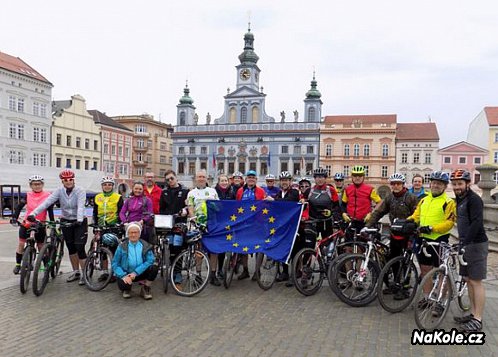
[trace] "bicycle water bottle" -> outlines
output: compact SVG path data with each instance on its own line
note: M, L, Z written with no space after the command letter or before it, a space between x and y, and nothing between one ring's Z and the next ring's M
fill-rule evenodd
M331 241L329 245L327 251L327 256L328 258L332 258L333 253L335 246L334 241Z

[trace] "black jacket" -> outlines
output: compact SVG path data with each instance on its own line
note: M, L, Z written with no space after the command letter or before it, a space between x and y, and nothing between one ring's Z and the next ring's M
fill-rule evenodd
M236 191L234 188L234 186L230 185L226 191L223 191L219 185L217 184L215 188L216 191L220 200L235 200L236 196Z
M160 199L160 214L170 215L177 214L184 208L187 206L186 201L189 190L185 188L179 183L178 187L172 188L168 187L163 190Z
M456 197L457 209L457 226L459 238L462 245L467 245L473 243L479 243L488 241L488 239L484 229L483 220L483 200L473 191L469 189L463 197Z
M279 191L274 198L276 200L291 201L298 202L299 200L299 191L296 189L291 188L285 192L283 198L282 195L282 190Z

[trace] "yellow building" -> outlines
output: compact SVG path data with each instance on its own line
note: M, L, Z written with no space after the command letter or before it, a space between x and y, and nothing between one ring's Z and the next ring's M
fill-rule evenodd
M167 170L172 168L172 140L171 135L173 132L173 127L169 124L162 123L155 120L152 115L145 114L139 115L120 116L112 117L113 120L130 129L134 132L132 148L132 178L135 180L143 180L144 174L149 171L154 173L157 176L156 181L162 184L164 180L164 175Z
M53 119L52 132L52 141L51 145L52 153L52 166L59 168L69 168L83 170L101 170L101 139L99 126L95 124L93 117L87 111L85 99L80 95L77 94L72 96L70 100L56 101L52 101L52 115Z
M489 155L487 163L494 164L498 164L498 107L485 107L470 124L468 132L467 141L482 148L489 150Z

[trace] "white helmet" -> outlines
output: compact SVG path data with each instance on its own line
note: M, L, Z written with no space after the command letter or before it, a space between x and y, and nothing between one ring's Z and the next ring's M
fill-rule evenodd
M404 184L406 181L406 179L404 175L399 173L393 173L389 178L389 182L400 182Z
M35 175L37 174L30 176L29 179L29 183L31 183L35 181L38 181L44 183L44 178L40 175Z
M101 184L108 183L112 183L114 185L115 183L114 178L111 176L103 176L101 180Z
M267 174L265 177L265 180L275 180L275 176L271 174Z

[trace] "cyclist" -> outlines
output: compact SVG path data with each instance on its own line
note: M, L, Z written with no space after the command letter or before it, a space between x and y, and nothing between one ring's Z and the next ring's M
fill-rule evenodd
M423 186L423 177L419 174L415 174L412 179L412 186L409 190L409 192L415 195L419 201L424 197L427 195Z
M291 187L292 176L290 172L286 171L282 171L279 176L280 184L280 189L279 193L275 197L275 201L288 201L299 202L300 194L298 190ZM289 277L288 264L283 264L283 271L277 276L276 280L277 282L288 281ZM298 242L296 241L291 255L291 260L300 248Z
M267 196L269 196L273 198L278 194L280 190L279 188L275 186L275 176L271 174L269 174L265 176L266 186L263 187Z
M152 220L152 202L144 193L144 183L136 181L132 187L132 193L128 199L124 203L119 215L121 222L125 223L137 222L142 225L141 234L141 238L149 243L152 236L152 227L149 225Z
M391 191L377 208L372 213L370 218L366 224L366 227L372 228L384 215L389 214L390 223L393 223L395 219L405 219L411 215L412 215L416 208L418 202L416 196L410 194L405 186L406 179L405 176L399 173L394 173L389 178L389 182L391 187ZM406 237L390 235L390 253L388 260L401 255L408 242L405 238ZM406 291L398 290L393 299L400 300L407 298ZM390 293L389 286L385 292L386 293Z
M311 181L310 179L306 177L302 177L299 181L298 183L299 185L299 189L302 196L311 186Z
M67 246L70 260L73 270L66 280L68 283L79 279L79 285L85 285L85 283L79 269L83 270L87 256L86 254L85 247L87 240L87 219L85 216L85 210L86 194L85 190L75 185L75 175L73 171L68 168L60 172L59 176L63 186L57 189L42 203L35 209L31 213L28 219L31 220L36 216L58 201L61 209L61 214L60 218L61 222L74 223L71 226L62 228L62 232L66 246Z
M339 200L339 205L342 205L342 197L344 189L344 175L341 173L336 173L333 178L334 180L334 185L336 190L338 194Z
M94 199L93 214L93 223L102 226L112 226L120 223L119 212L121 211L123 204L123 199L120 194L114 192L115 182L112 176L103 176L101 182L102 192L96 195ZM114 243L107 245L114 255L117 248L117 241L111 239L107 240L102 237L103 242L108 241ZM99 277L99 281L105 281L109 275L105 273ZM108 266L108 262L106 258L103 262L103 269L107 270Z
M365 170L363 166L359 165L354 165L351 171L352 179L353 184L349 185L343 190L342 201L343 205L341 206L342 212L342 217L345 222L351 222L351 228L355 229L359 232L370 218L372 209L372 203L376 204L376 209L380 205L381 199L374 188L364 182L365 178Z
M426 196L420 200L415 211L408 219L416 222L419 226L419 230L421 239L436 242L448 242L450 232L454 225L456 218L456 208L455 201L447 196L445 191L450 180L448 173L441 171L433 171L430 176L430 191ZM428 273L432 268L440 265L437 249L432 246L428 246L427 251L432 257L427 257L422 251L417 257L421 270L421 277ZM439 316L444 309L441 305L436 305L434 315ZM432 287L428 284L422 287L425 294L429 293ZM418 303L421 308L425 306L425 299Z
M158 268L154 263L154 255L152 245L140 238L142 225L136 222L131 222L126 229L126 238L118 247L112 262L113 273L117 277L118 287L122 292L123 298L130 298L133 281L144 281L144 284L141 288L140 295L146 300L152 299L151 286L152 282L156 277L158 272Z
M239 189L239 188L243 186L244 182L243 178L243 174L239 171L238 171L234 173L232 177L233 178L233 182L231 185L233 188L233 190L236 194Z
M39 175L34 175L29 178L29 185L32 191L26 193L26 198L21 199L12 216L10 223L16 225L22 209L26 206L26 212L25 216L28 217L34 209L50 196L50 192L43 190L44 184L44 178ZM16 264L13 271L14 274L19 274L21 267L22 258L24 250L24 246L29 235L24 225L19 226L19 243L16 252ZM50 221L54 221L53 205L47 208L49 209L43 211L35 217L37 221L45 221L48 212ZM35 235L35 239L37 244L38 250L41 249L46 233L44 229L39 229Z
M483 200L470 188L471 180L471 176L469 172L465 170L459 169L451 173L451 181L456 198L457 208L457 225L460 243L465 250L464 256L467 266L460 266L460 274L465 277L468 285L468 291L471 303L471 314L461 317L454 317L455 321L463 324L462 329L466 332L477 332L482 330L482 317L485 301L485 290L482 280L486 279L488 247L488 238L485 232L483 222Z
M246 174L246 184L240 188L237 192L236 197L237 200L262 200L266 198L266 193L263 188L257 186L257 173L253 170L249 170ZM238 280L242 280L250 277L248 267L248 255L244 254L241 259L243 267L243 272L238 276ZM255 281L257 278L255 272L251 279L251 280Z
M160 208L160 199L162 194L162 190L155 182L155 176L153 172L147 172L144 177L145 187L144 194L151 200L152 204L153 214L159 214Z
M216 186L215 185L215 189L218 195L219 199L224 200L234 200L235 198L236 192L233 186L232 187L229 183L228 175L222 174L218 176L218 182Z
M206 170L202 169L197 171L195 177L195 181L196 187L189 192L187 198L189 213L189 217L196 217L197 222L200 224L207 224L207 207L206 200L219 200L216 190L207 186L207 174ZM211 270L209 279L211 285L220 286L221 284L216 277L217 260L218 262L217 254L210 253L209 255Z

